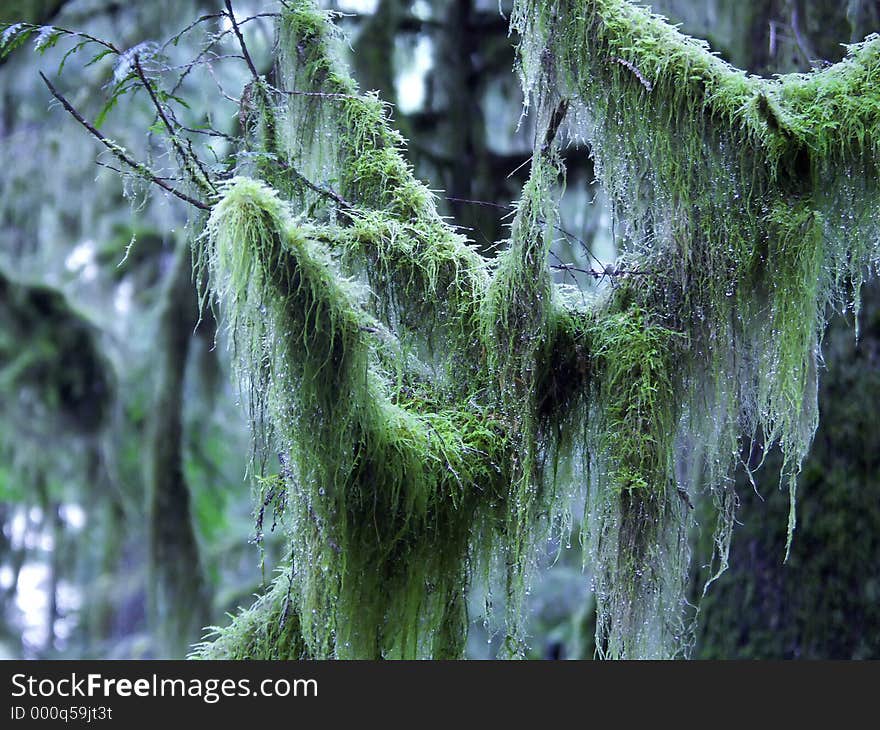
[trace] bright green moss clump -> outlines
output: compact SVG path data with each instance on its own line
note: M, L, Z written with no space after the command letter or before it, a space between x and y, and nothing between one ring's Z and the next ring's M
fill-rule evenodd
M279 89L255 86L250 157L214 207L199 254L229 323L262 452L284 485L292 561L267 595L199 650L204 656L460 657L467 629L465 593L475 573L500 562L507 585L507 648L513 656L525 653L519 613L534 548L554 526L564 526L572 492L586 492L585 528L598 605L596 646L607 657L665 657L688 654L691 633L685 598L692 502L704 498L717 520L709 582L726 563L737 501L730 477L743 445L760 436L782 445L784 482L794 496L795 479L817 424L816 381L827 306L857 305L860 283L877 268L876 39L855 47L841 65L810 75L767 80L745 75L646 11L621 0L518 0L512 22L522 35L521 74L537 118L532 174L518 207L508 249L490 266L438 215L432 193L414 178L385 107L375 94L361 94L337 60L331 18L307 0L284 4L279 25ZM610 294L575 306L551 283L547 261L562 169L557 132L564 126L591 142L598 173L612 201L624 270Z

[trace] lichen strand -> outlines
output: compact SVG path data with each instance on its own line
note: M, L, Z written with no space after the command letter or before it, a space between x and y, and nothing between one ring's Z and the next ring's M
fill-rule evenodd
M674 372L681 336L652 321L624 290L605 315L597 319L591 329L591 350L597 375L594 381L595 483L589 491L585 529L589 540L586 556L593 574L597 608L597 649L601 656L613 658L632 657L659 658L672 656L681 648L686 630L681 599L686 580L689 561L686 498L679 493L675 472L675 438L678 416Z
M516 460L507 500L506 550L507 554L507 651L513 655L524 654L525 644L519 612L527 587L530 550L542 536L536 529L546 529L559 519L558 502L551 490L556 481L543 479L543 455L552 445L553 431L548 442L543 440L537 413L537 401L545 381L540 372L544 349L553 337L554 311L553 290L547 262L554 216L555 189L560 170L554 145L550 144L546 150L536 153L529 180L525 187L512 228L510 246L500 257L485 300L483 314L483 339L488 345L488 367L494 381L497 404L516 439ZM535 518L542 509L550 521L541 521Z
M467 588L470 564L479 562L479 550L491 551L491 528L506 491L510 470L505 423L475 403L439 405L428 386L400 389L377 368L380 335L393 339L361 306L361 291L341 274L321 244L333 230L294 220L276 193L255 180L239 178L229 184L209 221L201 259L209 267L211 288L223 302L255 423L271 423L270 441L281 450L281 473L289 488L286 516L292 548L292 601L306 654L315 657L373 657L460 656L466 631L463 591Z
M655 325L687 334L688 344L672 372L667 407L679 412L674 427L680 485L692 498L707 489L719 515L714 564L723 566L735 510L730 477L743 444L758 435L782 446L784 483L792 496L789 541L794 530L794 481L817 425L816 378L828 307L857 308L860 284L878 269L877 163L879 154L877 76L880 65L880 38L851 46L845 61L815 73L766 79L746 75L710 53L704 43L684 36L648 10L621 0L517 0L511 25L521 34L520 73L527 96L551 87L572 100L573 132L591 143L598 176L611 198L624 267L646 272L631 282L634 300ZM616 614L600 619L597 630L617 620ZM661 610L652 621L666 621ZM643 511L643 499L632 507Z
M312 1L292 3L281 15L279 31L279 77L287 94L276 114L284 122L278 125L278 145L292 167L349 203L350 208L325 210L332 199L305 188L291 198L295 208L331 218L350 219L351 229L344 238L348 246L346 264L351 271L368 277L382 315L391 316L402 339L413 327L432 348L459 352L458 366L466 367L478 359L478 311L489 277L483 260L438 213L433 193L415 177L403 153L404 139L389 123L387 106L374 93L362 94L338 59L338 36L329 14L316 8ZM291 176L282 169L280 181L268 180L276 188Z

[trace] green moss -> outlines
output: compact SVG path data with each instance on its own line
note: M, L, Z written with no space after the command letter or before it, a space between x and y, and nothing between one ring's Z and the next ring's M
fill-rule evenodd
M637 517L646 512L656 480L644 478L643 467L656 476L665 470L643 458L650 452L670 474L673 463L689 499L705 494L716 514L715 555L703 561L724 568L737 502L730 479L742 445L761 435L781 446L784 461L783 484L790 492L789 543L795 527L795 478L817 427L816 382L821 340L829 307L858 306L858 290L866 277L877 270L876 149L878 38L852 46L843 62L814 73L765 79L745 74L710 53L702 42L684 36L648 10L620 0L517 1L512 24L521 33L520 70L525 91L539 98L550 87L571 101L575 132L590 141L599 178L611 197L624 267L651 273L630 283L631 297L653 323L688 335L660 400L675 420L643 441L633 438L626 405L637 393L605 413L610 420L598 428L598 443L611 452L618 438L623 467L605 474L632 503L627 509ZM653 611L654 629L669 621L663 611ZM664 449L652 451L662 432ZM600 651L605 629L597 624ZM623 603L618 617L622 619L630 614Z
M468 561L477 548L471 542L491 520L508 471L504 425L479 408L441 407L428 390L391 394L390 385L377 368L376 323L361 306L358 287L341 276L318 242L331 233L291 219L279 197L259 182L239 178L230 183L210 219L203 257L210 270L211 287L224 302L256 426L266 421L272 430L262 433L284 453L288 497L285 513L293 548L293 596L308 654L317 657L416 656L431 652L437 626L446 626L442 650L460 654L464 633L461 595L468 582Z
M204 641L194 647L191 658L211 660L216 659L239 660L297 660L310 658L302 638L301 627L295 604L291 603L292 587L290 575L282 572L273 582L271 589L251 606L234 617L232 623L225 627L210 627Z
M265 163L241 168L265 182L239 177L227 185L211 216L200 256L228 319L263 455L279 453L292 557L287 598L297 619L295 653L315 657L459 656L466 631L465 592L475 573L500 555L507 584L507 651L522 656L525 645L519 614L535 544L565 522L571 492L588 491L587 532L597 593L597 649L605 657L686 655L691 636L685 598L692 499L711 505L716 523L708 584L726 564L737 500L731 478L742 444L763 435L781 445L792 505L787 534L794 532L794 481L816 428L815 385L827 306L857 306L859 286L877 266L875 108L876 38L853 48L843 64L809 75L762 79L734 69L648 11L619 0L519 0L512 21L522 36L520 75L538 115L533 168L512 228L510 246L491 267L437 213L433 194L414 178L386 106L373 94L362 95L337 60L337 37L329 16L304 0L286 6L279 25L281 91L262 86L255 157ZM561 170L556 135L562 121L591 143L598 173L612 201L623 272L610 294L574 307L550 281L547 260ZM216 639L227 654L250 653L247 611ZM278 611L278 585L254 611Z
M628 304L625 291L618 300L626 307L599 317L591 329L594 362L597 478L591 490L584 524L597 598L597 649L600 655L613 658L673 656L678 651L684 629L679 602L688 564L686 505L675 476L676 435L679 415L675 375L681 336L652 322L638 304Z

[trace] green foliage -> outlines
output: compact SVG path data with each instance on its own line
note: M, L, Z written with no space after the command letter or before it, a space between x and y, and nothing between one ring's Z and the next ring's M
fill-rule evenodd
M687 334L687 344L668 373L670 382L658 391L663 427L644 443L614 429L598 442L612 448L620 438L636 463L673 479L671 448L675 444L678 488L691 499L707 493L717 516L714 563L724 568L734 517L732 475L742 444L760 436L783 449L782 482L790 492L789 546L795 526L795 480L817 425L816 391L819 345L829 306L858 308L858 289L878 264L876 209L877 123L876 67L879 44L875 37L850 47L844 62L814 73L763 79L745 74L708 52L704 43L684 36L650 11L620 0L519 1L512 26L521 33L520 70L525 90L538 96L548 87L572 101L573 132L591 142L597 174L611 198L625 267L651 274L628 285L636 304L658 325ZM658 575L682 575L682 550L667 550L662 539L651 554L640 553L643 536L623 550L630 562ZM652 512L665 526L653 526L675 543L686 522L680 509L645 506L645 490L622 491L639 495L625 509L636 522ZM600 592L597 646L609 639L608 621L633 621L634 603L604 608ZM662 611L653 611L647 631L686 643L686 633ZM683 579L668 580L660 603L684 611ZM612 424L630 430L626 399L608 413ZM638 468L623 483L642 484ZM611 655L632 655L623 643ZM676 642L660 642L668 654Z
M686 579L688 561L687 496L679 493L675 472L678 401L674 374L676 364L681 361L680 335L653 323L637 304L626 304L629 297L625 290L619 297L622 307L597 318L591 330L595 375L596 484L591 490L584 527L597 601L596 647L600 655L612 658L626 657L659 658L675 654L680 648L684 630L678 600Z
M4 59L10 54L33 38L35 51L42 55L53 48L62 40L70 40L75 43L62 55L57 72L61 74L68 59L86 48L96 51L85 66L92 66L109 55L119 55L119 51L111 44L88 34L50 25L40 25L24 22L0 23L0 60Z
M273 441L282 451L283 476L288 485L287 513L292 552L293 595L307 652L316 657L412 656L426 654L459 655L464 635L463 598L471 540L489 519L505 474L503 425L489 413L431 403L429 391L399 391L394 398L377 365L375 340L380 328L360 304L358 288L340 274L319 244L332 231L293 220L276 194L256 181L240 178L231 182L210 218L203 256L210 270L211 286L224 304L257 425L267 416Z

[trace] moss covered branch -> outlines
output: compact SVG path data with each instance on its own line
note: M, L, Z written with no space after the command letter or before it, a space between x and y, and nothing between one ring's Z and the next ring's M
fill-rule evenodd
M289 493L288 512L292 545L293 616L298 616L303 644L310 656L364 657L373 656L460 655L465 634L463 600L472 536L488 525L509 469L504 426L487 411L440 404L427 386L395 390L378 368L378 326L361 305L358 287L343 277L320 244L331 232L292 218L277 194L257 181L240 178L231 183L211 216L204 253L213 289L224 303L257 423L267 416L273 441L283 452L282 467L276 478ZM235 623L223 636L239 631Z
M276 144L282 156L307 176L334 190L352 205L342 213L351 220L351 229L343 238L351 268L365 271L384 311L392 310L404 325L423 327L444 322L445 331L453 336L453 348L474 341L478 307L489 278L483 261L459 234L437 212L434 194L415 177L403 153L404 139L390 124L388 107L374 94L362 94L338 60L336 46L340 40L328 14L309 2L298 2L282 15L279 32L280 44L279 76L285 96L283 106L274 112L278 119ZM295 207L316 216L325 203L282 173L266 180L292 198ZM359 248L361 267L355 264ZM435 302L441 302L442 312L438 312Z
M624 281L620 294L594 312L597 334L616 332L625 311L645 313L644 333L657 326L680 334L682 346L671 349L663 366L669 380L654 393L666 417L646 431L600 419L598 441L611 457L598 471L613 485L628 472L629 453L641 464L663 465L664 479L689 500L705 493L717 508L716 561L723 566L734 517L731 475L743 444L758 437L780 444L784 455L783 482L792 496L789 542L795 529L795 479L817 425L816 386L821 339L829 306L858 308L859 286L878 269L877 183L878 67L880 44L874 37L850 47L845 61L823 70L768 79L748 75L717 58L704 43L685 36L650 11L621 0L518 1L512 25L521 32L520 69L525 91L538 96L547 87L572 100L573 133L590 141L598 176L611 197L622 257L630 268L653 272L643 280ZM671 611L653 610L651 642L639 646L638 632L613 628L638 618L634 601L620 601L621 575L609 581L615 588L598 595L597 645L613 656L668 655L685 644L682 551L667 549L654 527L641 527L640 546L623 542L607 552L609 515L595 510L603 518L588 527L594 548L594 569L608 575L629 564L629 587L637 587L643 575L664 576L651 589ZM642 357L617 378L614 362L599 356L594 344L593 382L598 383L594 406L605 417L643 411L628 384L639 383L649 361ZM644 339L636 327L615 360L623 363L637 355ZM672 537L688 511L666 510L662 532ZM619 513L620 526L645 510L641 499ZM652 454L646 462L641 450L646 445Z
M261 475L286 494L292 561L267 595L201 649L205 656L377 657L460 656L466 632L465 592L476 567L502 553L510 606L507 627L511 653L521 653L520 607L533 546L564 513L567 494L587 492L585 531L598 594L597 648L606 657L666 657L688 652L690 630L685 594L692 501L702 498L714 505L718 522L715 563L723 565L735 515L731 476L743 443L759 437L781 444L792 505L797 472L815 431L819 348L828 306L858 306L859 285L877 269L876 39L853 47L843 63L812 74L766 79L745 75L651 13L621 0L518 0L512 22L522 35L520 74L538 115L532 175L520 201L509 248L491 267L437 214L432 193L414 178L385 107L375 95L362 95L339 63L331 16L302 0L284 5L279 28L279 90L258 79L250 100L255 164L226 186L211 216L200 254L230 325L257 432L279 455L277 474ZM612 293L579 307L551 285L547 262L562 167L556 137L564 118L570 132L591 142L598 175L612 200L624 271L651 272L645 277L620 277Z

